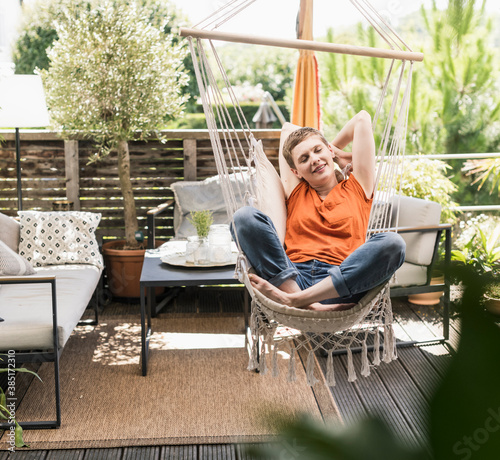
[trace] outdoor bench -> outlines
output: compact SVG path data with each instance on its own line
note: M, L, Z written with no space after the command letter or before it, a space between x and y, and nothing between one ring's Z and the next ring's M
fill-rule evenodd
M25 428L49 428L61 426L59 377L59 357L74 328L78 325L87 306L93 299L97 319L97 288L100 282L102 270L102 258L93 232L100 219L100 215L91 213L52 213L26 212L21 214L20 222L0 213L0 319L0 355L15 356L16 364L50 362L54 364L56 410L55 420L31 422L18 421ZM26 251L38 246L48 250L45 256L42 251L31 252L31 260ZM22 259L21 254L28 256Z

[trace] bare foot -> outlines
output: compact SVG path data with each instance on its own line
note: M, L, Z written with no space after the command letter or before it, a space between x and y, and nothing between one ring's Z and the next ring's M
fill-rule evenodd
M284 305L298 308L302 308L317 311L337 311L348 310L357 304L353 303L329 304L322 304L317 302L307 305L301 305L294 301L293 293L284 292L280 288L276 287L267 281L254 274L249 274L249 280L254 288L270 299Z
M289 294L281 290L259 276L254 274L250 274L249 279L253 287L270 299L282 304L289 306L292 306L292 303Z
M357 304L353 303L347 303L331 304L327 304L315 303L304 308L316 311L341 311L348 310L352 308Z

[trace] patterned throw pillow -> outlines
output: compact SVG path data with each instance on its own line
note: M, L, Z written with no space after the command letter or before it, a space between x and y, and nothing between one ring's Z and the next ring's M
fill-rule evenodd
M91 264L103 269L103 261L95 235L95 231L101 219L101 213L81 212L76 211L64 212L19 211L21 228L20 232L19 253L35 266L67 264Z
M30 275L35 274L35 271L29 262L23 257L16 253L6 244L2 241L0 241L0 275L5 276L19 276Z

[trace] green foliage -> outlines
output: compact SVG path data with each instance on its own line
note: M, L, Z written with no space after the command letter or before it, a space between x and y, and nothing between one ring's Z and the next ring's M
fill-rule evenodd
M487 159L469 160L467 161L462 169L468 177L469 175L476 176L476 178L473 182L472 185L479 183L478 190L480 190L485 184L489 183L490 187L490 195L497 189L498 195L500 198L500 158L485 158Z
M190 219L188 216L188 221L195 227L198 237L203 238L207 237L211 226L213 222L213 215L212 211L208 210L203 210L201 211L194 211L190 213Z
M179 119L173 120L167 124L167 129L207 129L206 119L203 113L199 113L189 113L185 116ZM261 102L248 102L239 104L246 120L251 128L255 126L252 119L258 110ZM226 106L232 122L235 128L239 128L240 124L233 105L227 104ZM281 101L276 103L286 119L289 119L289 112L285 103ZM281 129L281 123L278 121L274 122L270 129ZM202 111L202 105L197 105L196 110Z
M449 209L457 204L451 200L451 196L457 189L456 185L445 175L450 168L445 162L438 160L431 160L422 155L419 159L406 161L402 177L398 184L400 186L402 194L408 196L436 202L442 205L442 216L441 220L445 222L454 222L455 218L455 213Z
M452 251L452 259L459 262L472 267L479 273L483 274L491 272L496 275L500 275L500 219L489 217L482 215L463 223L461 226L462 233L455 243L456 249Z
M295 50L267 47L249 46L234 44L222 46L219 52L224 68L232 85L259 87L264 91L268 91L277 102L283 100L288 90L292 88L298 56L298 54ZM246 102L242 98L239 102Z
M78 16L80 12L97 7L101 2L97 0L36 0L32 2L23 4L23 21L19 37L15 45L13 56L15 67L15 72L19 74L32 74L37 69L49 69L49 59L46 52L58 38L56 24L67 19L68 14ZM186 25L186 20L173 3L168 0L114 0L118 5L125 9L132 3L136 3L143 12L144 16L151 25L160 29L176 44L180 43L180 39L177 35L177 31L180 26ZM187 102L188 108L194 107L196 103L195 95L198 93L191 57L187 55L184 59L183 63L186 70L191 76L187 85L182 86L182 95L191 95ZM182 41L182 47L187 45Z
M180 95L180 88L188 80L181 67L185 53L179 45L173 45L171 36L165 37L159 29L151 25L141 9L129 1L125 9L116 2L105 1L98 8L82 11L77 16L69 15L65 20L58 23L56 29L59 38L49 52L50 68L41 72L47 93L47 101L55 129L61 130L67 135L77 135L82 133L95 139L106 151L115 146L117 142L134 139L137 133L144 137L163 128L165 119L180 115L185 98Z

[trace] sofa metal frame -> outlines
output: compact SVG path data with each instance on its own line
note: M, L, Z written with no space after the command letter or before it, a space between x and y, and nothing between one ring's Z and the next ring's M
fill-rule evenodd
M61 424L60 378L60 372L59 361L61 353L63 349L59 347L59 338L57 314L56 276L34 278L26 277L0 278L0 284L51 284L52 330L52 348L47 350L15 351L15 357L16 363L35 363L52 362L54 366L54 378L55 410L55 420L39 421L18 421L19 425L24 429L46 429L59 428ZM98 325L99 293L101 291L102 275L95 291L91 301L94 305L95 318L81 321L77 325ZM7 421L0 423L0 429L9 430L11 426ZM0 353L1 356L6 353ZM7 352L11 350L3 350Z

